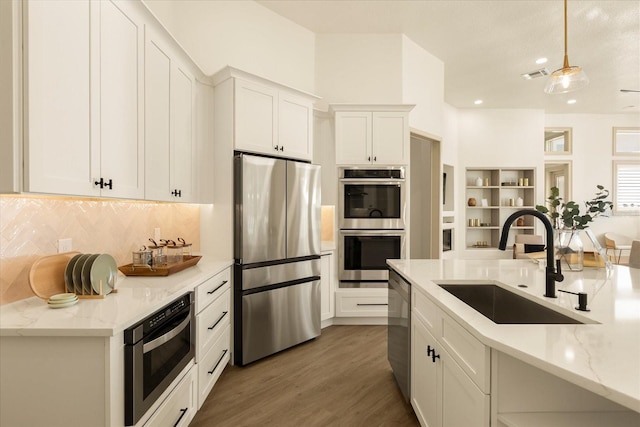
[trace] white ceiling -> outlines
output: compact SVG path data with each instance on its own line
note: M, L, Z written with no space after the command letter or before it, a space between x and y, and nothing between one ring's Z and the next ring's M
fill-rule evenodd
M568 94L548 95L543 92L547 77L526 81L521 74L545 67L551 72L562 67L564 50L563 41L563 0L415 0L411 1L365 0L258 0L260 4L316 33L403 33L445 63L445 101L458 108L528 108L543 109L549 113L640 113L640 93L621 93L620 89L640 90L640 0L568 0L568 49L570 65L581 65L591 81L587 88ZM547 56L548 63L537 66L535 59ZM479 107L474 106L476 98L485 102ZM576 99L576 104L566 105L568 99Z

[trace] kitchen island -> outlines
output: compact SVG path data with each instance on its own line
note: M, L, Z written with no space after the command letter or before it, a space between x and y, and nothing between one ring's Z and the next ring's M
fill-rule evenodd
M556 283L557 289L587 293L589 312L576 311L577 296L558 292L558 298L545 298L545 271L531 260L388 260L389 266L410 283L412 290L411 316L412 340L412 403L421 422L430 426L422 417L419 399L428 396L435 397L440 391L425 390L420 378L424 365L452 359L451 365L465 374L473 392L481 398L475 400L482 418L475 425L507 426L562 425L637 425L640 420L640 270L615 265L608 273L606 269L586 269L582 272L565 272L565 281ZM579 321L584 324L496 324L438 285L467 283L486 284L493 283ZM440 396L432 408L438 413L436 425L449 425L446 419L447 401ZM434 373L433 380L447 386L447 367L443 373ZM429 353L424 363L417 360L423 353ZM424 342L429 342L427 349L415 348Z
M125 355L124 330L185 294L195 290L195 322L198 327L209 308L227 310L223 305L206 302L215 298L228 307L231 260L221 261L204 256L197 265L175 274L164 277L127 277L119 273L116 288L119 292L106 295L104 299L82 299L75 305L59 309L51 309L45 300L35 297L0 306L0 425L33 427L38 426L124 426ZM167 420L176 419L168 410L186 408L176 425L187 425L197 410L197 405L208 393L229 359L227 350L213 374L204 376L216 360L210 364L208 354L215 358L215 345L205 348L206 339L200 340L193 337L196 347L196 356L167 388L136 425L145 426L165 425ZM225 350L229 348L229 321L219 322L226 330L217 334L220 342L226 336Z

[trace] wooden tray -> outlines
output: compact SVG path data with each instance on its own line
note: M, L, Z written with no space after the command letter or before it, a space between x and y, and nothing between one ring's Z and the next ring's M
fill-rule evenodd
M151 267L145 266L134 266L133 264L129 264L118 267L121 272L127 276L167 276L181 271L189 267L196 265L203 256L187 256L185 255L182 262L169 264L165 266L155 266Z
M29 284L34 293L39 297L46 300L53 295L66 292L64 277L65 269L69 260L81 252L68 252L54 255L45 256L37 259L30 268L29 277Z

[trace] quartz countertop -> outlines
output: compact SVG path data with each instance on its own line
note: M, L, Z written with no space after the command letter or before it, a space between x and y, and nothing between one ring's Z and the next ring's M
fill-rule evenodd
M233 260L213 260L204 255L199 263L180 272L165 277L125 276L119 271L116 286L118 292L106 295L104 299L82 299L73 306L52 310L42 298L34 297L0 306L0 336L113 336L182 295L195 289L195 287L233 264Z
M556 284L556 289L587 293L589 312L576 311L577 296L558 292L558 299L544 298L545 282L545 271L530 260L389 260L388 264L409 282L417 291L422 292L484 344L618 403L640 413L640 269L631 269L625 266L613 266L612 270L587 268L582 272L563 272L565 280ZM582 325L536 324L496 324L436 284L449 283L497 283L514 292L576 319L587 323Z

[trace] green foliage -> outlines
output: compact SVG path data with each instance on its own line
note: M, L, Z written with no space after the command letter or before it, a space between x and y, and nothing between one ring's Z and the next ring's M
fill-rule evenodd
M535 205L537 211L548 215L552 223L557 228L583 229L588 228L588 223L592 221L599 216L608 216L607 213L612 207L612 202L607 200L609 193L603 186L597 185L597 191L594 198L585 202L586 213L580 216L580 205L573 201L563 202L563 200L559 195L559 190L556 186L551 188L551 195L547 198L546 203L549 207L542 205Z

